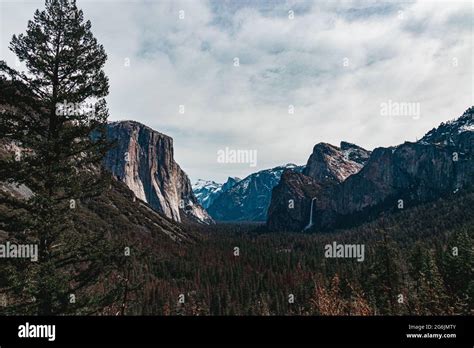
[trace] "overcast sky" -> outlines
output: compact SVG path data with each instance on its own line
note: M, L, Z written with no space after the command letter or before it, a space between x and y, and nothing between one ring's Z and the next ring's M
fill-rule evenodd
M458 116L473 103L473 6L471 1L301 1L196 0L178 1L103 1L77 0L86 17L91 20L93 33L104 46L109 58L105 68L110 80L109 110L111 120L134 119L174 138L175 159L194 181L199 178L224 182L229 175L243 177L255 171L287 163L305 164L316 142L327 142L338 145L342 139L370 149L415 140L441 122ZM12 35L24 31L36 8L43 8L43 1L0 1L0 57L15 67L15 56L7 49ZM217 163L217 151L226 149L257 150L257 165ZM389 103L418 103L419 115L385 115L380 110ZM184 105L184 113L180 113L180 105Z

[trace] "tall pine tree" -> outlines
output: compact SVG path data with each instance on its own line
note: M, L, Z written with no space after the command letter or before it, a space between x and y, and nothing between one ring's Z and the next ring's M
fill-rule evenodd
M432 251L420 242L417 242L413 248L409 260L409 272L411 277L414 281L414 287L415 293L411 295L416 301L416 314L432 315L433 314L447 314L449 309L445 307L447 298L444 287L444 284Z
M108 177L100 170L100 163L109 145L104 137L108 113L104 97L108 94L108 80L103 70L107 57L103 47L92 34L90 21L85 21L82 10L78 9L74 0L47 0L43 11L36 10L33 20L29 21L25 34L14 35L9 47L26 67L26 71L16 71L0 61L0 103L1 109L0 140L10 150L0 155L0 180L5 188L0 196L0 230L6 230L9 242L37 244L39 251L39 261L11 259L0 271L3 283L0 291L8 299L7 314L37 314L44 315L70 313L87 314L99 311L114 298L113 292L93 290L98 279L105 278L107 269L111 267L114 254L102 231L84 231L73 223L73 214L87 200L101 193Z
M474 227L469 227L458 230L450 237L447 250L445 252L443 260L444 278L448 287L449 293L454 310L456 314L469 314L474 306L474 246Z

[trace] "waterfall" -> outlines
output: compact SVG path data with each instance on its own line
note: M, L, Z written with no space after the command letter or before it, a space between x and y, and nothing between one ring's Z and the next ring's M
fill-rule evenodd
M316 198L316 197L311 200L310 217L308 225L303 229L306 230L312 227L313 225L313 205Z

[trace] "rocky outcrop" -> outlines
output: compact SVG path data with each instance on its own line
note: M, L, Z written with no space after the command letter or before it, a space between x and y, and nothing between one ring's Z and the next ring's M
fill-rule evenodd
M360 171L369 158L370 152L358 146L343 141L340 148L326 143L320 143L314 146L312 153L303 172L304 175L309 176L319 182L329 182L338 183L342 182L348 177Z
M311 219L311 207L317 207L317 201L330 187L341 183L361 170L368 160L370 152L356 145L346 142L342 142L340 147L325 143L319 143L315 145L306 165L301 173L284 173L278 185L273 190L269 207L267 225L270 230L299 230L312 228L315 223L316 219Z
M356 175L350 177L344 182L329 189L324 196L325 202L321 202L317 208L320 214L331 212L335 215L347 216L364 212L375 206L384 205L389 208L397 208L399 200L404 207L433 199L460 189L472 183L474 172L472 153L465 154L457 161L453 161L453 154L457 148L447 147L440 147L436 145L412 143L406 143L397 147L391 148L379 148L375 149L367 165ZM472 165L466 165L470 160Z
M139 199L147 203L155 210L162 213L175 221L181 222L184 216L192 220L204 223L211 223L212 219L198 202L194 194L188 177L174 160L173 153L173 142L172 138L134 121L109 122L107 129L108 138L115 142L114 147L105 156L104 165L117 179L125 183L135 195Z
M474 135L473 108L470 108L457 120L446 123L431 131L417 143L407 142L396 147L378 148L373 151L363 167L357 173L347 176L345 180L338 182L338 175L328 167L322 165L321 157L333 155L340 159L337 149L328 146L318 147L317 157L313 154L308 162L318 159L317 165L312 165L313 170L307 169L303 174L310 174L312 180L302 177L297 178L284 175L280 183L273 191L267 223L270 230L301 230L308 226L311 208L314 216L312 229L330 229L340 226L348 225L373 217L383 211L402 209L471 187L474 183ZM295 211L286 211L289 198L295 201ZM344 161L340 173L349 173ZM332 163L336 160L328 159L324 163Z
M292 164L287 165L261 171L254 173L239 181L231 178L224 184L221 194L213 201L208 210L209 214L216 220L223 221L265 221L267 216L267 211L270 204L272 190L278 183L282 174L285 170L291 170L300 173L303 167Z
M305 221L309 221L311 201L313 197L317 197L321 192L323 187L321 183L304 174L292 171L285 171L282 175L280 181L272 191L271 202L268 209L268 216L267 225L270 230L297 231L301 230L306 227L302 225Z
M340 143L340 147L341 151L346 159L352 161L361 165L365 165L368 160L370 156L371 152L357 145L347 142L343 141Z
M223 184L222 185L222 192L226 192L228 191L242 180L243 179L241 179L237 177L228 177L227 181Z
M423 138L417 142L421 144L433 144L443 146L452 146L457 147L464 151L473 151L472 131L474 133L474 122L473 118L474 110L474 106L464 112L462 116L458 118L442 124L438 127L433 129L426 134Z

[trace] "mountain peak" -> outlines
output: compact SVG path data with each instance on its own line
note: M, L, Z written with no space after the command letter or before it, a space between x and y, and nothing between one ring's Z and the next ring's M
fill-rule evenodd
M222 185L222 190L225 191L229 190L230 189L234 186L241 181L241 179L237 177L228 177L227 181Z
M379 214L398 210L397 202L404 201L412 206L440 198L472 187L474 175L473 155L474 151L474 107L470 107L461 117L447 122L432 130L418 143L408 142L393 147L379 147L370 152L342 141L340 150L323 143L316 145L303 174L285 173L280 183L273 191L267 222L267 226L272 230L301 230L308 226L314 226L313 213L317 214L315 230L333 229L344 225L357 223ZM357 164L353 159L355 154L364 154L365 158L370 154L362 169L357 171ZM288 201L291 197L294 201L294 209L288 209Z
M212 186L219 187L223 185L221 184L211 180L198 179L192 186L193 190L193 191L204 187L208 187Z
M340 145L341 150L358 149L361 149L365 151L363 148L353 143L348 142L344 141L342 141L341 140Z
M299 167L299 166L293 163L288 163L282 166L282 167L286 169L293 169Z
M320 182L342 182L348 177L358 172L368 160L370 152L354 144L342 141L340 148L336 146L326 143L319 143L314 146L313 151L302 174L307 175Z
M138 129L150 132L151 133L157 134L163 137L165 137L171 139L173 138L152 128L140 122L133 120L119 120L117 121L108 121L107 123L109 128L112 127L120 127L128 129Z
M422 144L455 145L458 144L461 139L463 133L468 132L474 132L474 106L470 106L461 116L456 119L441 123L438 127L432 129L421 139L418 142Z

